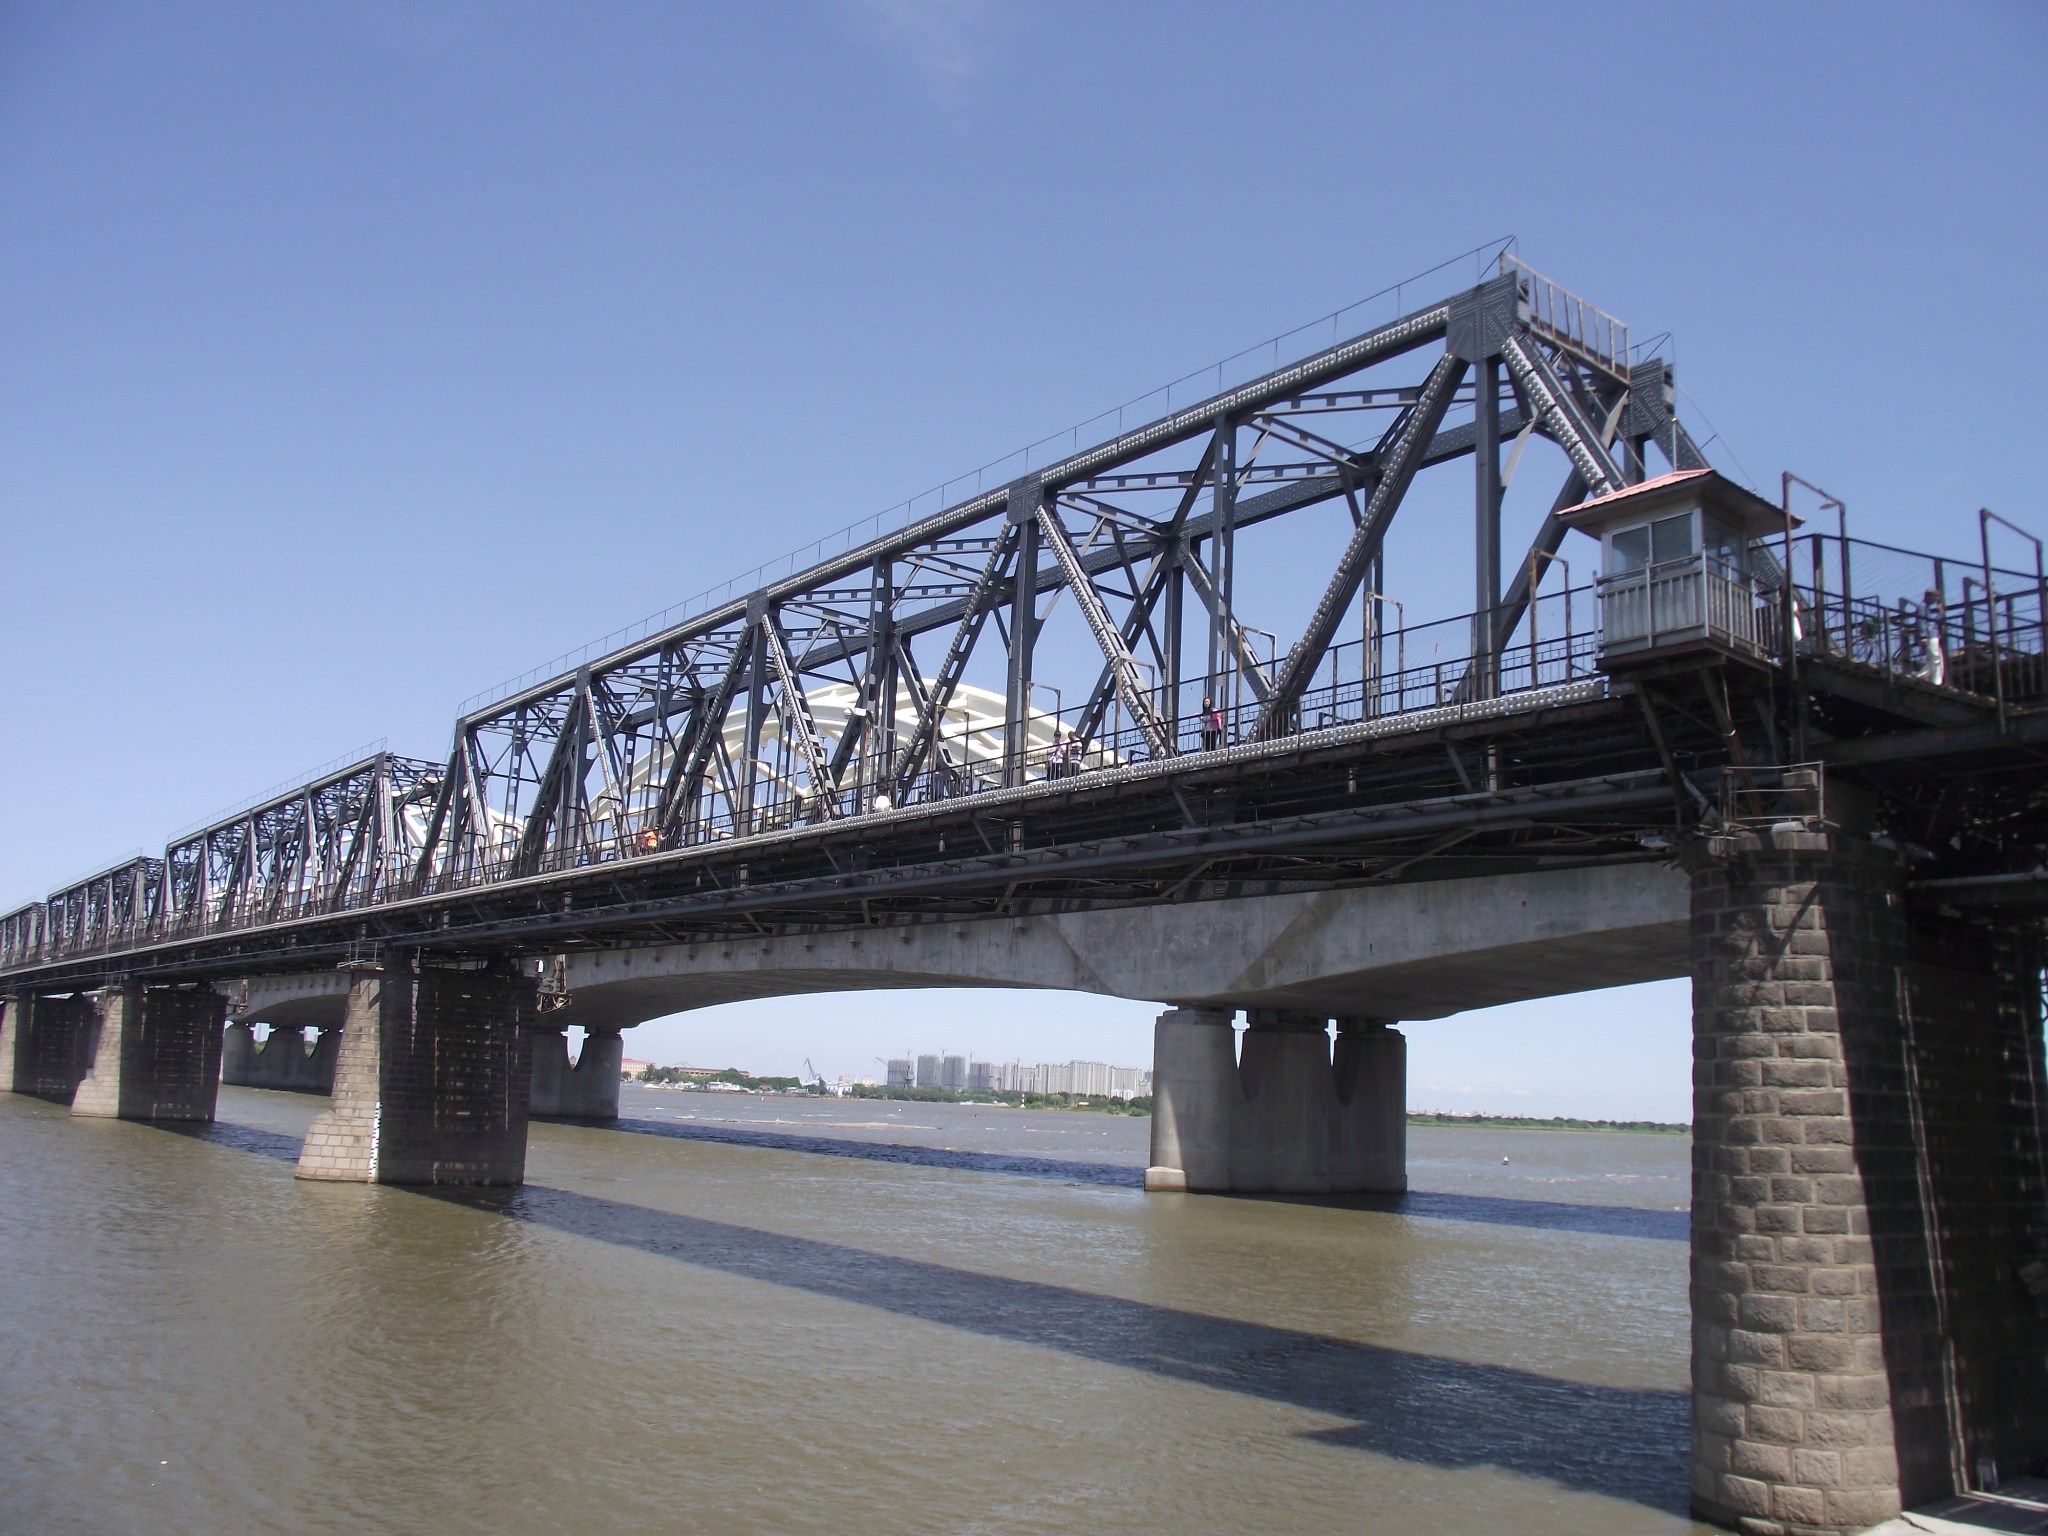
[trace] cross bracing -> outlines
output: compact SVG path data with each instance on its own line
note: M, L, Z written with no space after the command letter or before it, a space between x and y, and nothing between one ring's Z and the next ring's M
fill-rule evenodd
M148 950L198 935L336 936L346 914L363 942L427 931L454 945L489 917L498 935L592 931L657 887L666 892L655 934L726 922L868 921L884 896L899 914L973 901L1171 899L1221 879L1382 878L1462 860L1571 858L1621 850L1668 811L1691 739L1719 752L1730 734L1716 720L1652 727L1598 675L1592 591L1553 576L1569 507L1705 461L1673 413L1670 368L1632 356L1621 324L1510 259L1496 278L1285 365L463 715L443 763L377 755L178 841L165 852L0 919L0 968ZM1386 569L1386 536L1421 478L1470 476L1474 602L1457 618L1409 622ZM1502 559L1503 482L1535 442L1554 448L1558 488L1523 557ZM1326 551L1318 568L1293 571L1291 608L1252 602L1242 581L1267 535L1313 521Z
M1043 717L1038 636L1062 601L1099 658L1094 678L1064 680L1075 701L1054 722L1095 750L1105 730L1135 733L1134 752L1170 756L1211 698L1259 705L1256 733L1285 735L1309 693L1335 682L1338 626L1359 609L1361 582L1409 485L1422 470L1473 455L1482 417L1495 442L1535 433L1563 445L1573 473L1562 500L1621 483L1653 440L1688 462L1696 457L1660 398L1637 412L1635 440L1621 441L1622 410L1632 396L1622 329L1526 269L1512 265L1498 280L1287 365L1251 383L1137 429L467 716L459 725L417 878L458 882L586 864L927 800L995 783L1032 782L1065 765L1032 739L1030 721ZM1356 510L1356 531L1298 644L1262 662L1232 588L1240 538L1279 517L1339 500ZM988 763L985 729L948 724L953 701L972 676L1003 699L1004 761ZM1497 329L1487 401L1466 355ZM1377 381L1419 354L1428 361L1421 385ZM841 706L829 726L816 718L813 700L827 690ZM1498 650L1511 639L1520 614L1499 617Z

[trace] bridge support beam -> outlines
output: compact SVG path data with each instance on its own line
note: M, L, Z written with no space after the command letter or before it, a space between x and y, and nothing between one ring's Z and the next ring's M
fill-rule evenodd
M219 1080L226 1000L208 986L149 987L130 981L110 985L99 994L97 1032L89 1071L79 1083L70 1105L73 1116L165 1122L210 1121L214 1118Z
M305 1179L425 1185L516 1185L523 1181L532 1072L529 1023L533 994L531 979L480 971L384 968L359 971L352 985L340 1043L331 1109L314 1118L301 1153L297 1175Z
M2048 1193L2044 1188L2040 957L2014 933L1909 913L1897 860L1841 835L1790 831L1712 839L1691 858L1696 1073L1692 1242L1694 1507L1701 1516L1755 1532L1851 1532L1974 1482L1985 1457L2012 1472L2048 1447Z
M569 1062L565 1027L542 1024L533 1031L532 1115L581 1120L613 1120L617 1118L623 1056L622 1036L618 1029L587 1028L583 1048L573 1068Z
M1339 1020L1334 1060L1324 1018L1262 1010L1252 1013L1239 1061L1229 1011L1184 1007L1162 1015L1155 1026L1154 1107L1147 1190L1265 1193L1397 1192L1405 1189L1405 1040L1379 1020Z
M25 993L6 997L0 1017L0 1085L10 1091L69 1104L90 1067L97 1014L94 998L84 994L67 997L40 997Z

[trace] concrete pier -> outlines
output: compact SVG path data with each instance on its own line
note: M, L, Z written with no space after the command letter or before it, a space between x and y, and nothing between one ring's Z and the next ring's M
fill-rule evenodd
M2016 1473L2048 1443L2048 1219L2043 1186L2040 959L2012 932L1909 911L1898 857L1842 835L1792 831L1711 839L1692 856L1696 1083L1692 1244L1694 1508L1703 1517L1761 1534L1854 1531L1975 1482L1985 1461Z
M1336 1101L1332 1119L1330 1173L1333 1189L1403 1193L1407 1187L1405 1160L1407 1116L1406 1093L1406 1038L1384 1020L1339 1018L1332 1063Z
M305 1091L330 1095L334 1084L342 1039L342 1027L338 1024L320 1028L314 1047L309 1056L305 1077Z
M1147 1190L1229 1190L1235 1113L1240 1099L1232 1014L1222 1009L1180 1008L1161 1014L1155 1024L1151 1150L1145 1180Z
M565 1027L542 1024L535 1029L533 1037L533 1083L530 1113L535 1116L602 1121L617 1119L624 1044L619 1029L587 1029L583 1047L573 1067L569 1061Z
M130 981L107 986L99 995L97 1028L90 1069L78 1085L70 1105L73 1116L153 1121L211 1121L214 1117L220 1074L225 999L207 986L149 987Z
M481 971L389 968L360 970L352 981L337 1062L332 1108L315 1118L301 1152L297 1175L305 1179L428 1185L515 1185L522 1182L532 1081L532 979Z
M7 997L0 1005L0 1086L7 1090L69 1104L90 1067L97 1024L97 1003L89 994L46 998L24 993Z
M221 1071L221 1082L227 1086L249 1086L251 1065L257 1047L249 1024L239 1019L228 1022L224 1032Z
M1239 1060L1228 1011L1185 1007L1162 1015L1155 1026L1154 1107L1147 1190L1264 1193L1398 1192L1405 1189L1405 1042L1399 1033L1378 1020L1341 1020L1333 1057L1326 1018L1259 1009L1251 1014Z
M1332 1187L1330 1175L1335 1090L1327 1019L1254 1009L1243 1036L1237 1072L1240 1094L1231 1151L1230 1188L1242 1192L1328 1192Z

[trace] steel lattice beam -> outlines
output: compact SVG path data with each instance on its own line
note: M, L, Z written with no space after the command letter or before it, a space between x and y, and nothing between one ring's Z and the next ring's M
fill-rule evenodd
M996 789L1026 793L1047 773L1046 731L1068 729L1106 764L1174 758L1196 697L1250 698L1239 741L1268 744L1297 731L1306 698L1333 703L1339 662L1373 640L1336 641L1381 561L1386 534L1418 474L1537 435L1561 447L1571 472L1557 507L1642 477L1641 454L1653 442L1679 467L1704 461L1672 413L1669 371L1659 362L1626 367L1626 328L1511 261L1492 282L1375 327L1054 462L464 715L444 765L378 754L174 841L161 859L131 862L0 918L0 968L177 933L235 931L508 885L884 814ZM1342 546L1301 610L1245 613L1238 566L1256 560L1263 528L1349 510ZM1530 580L1563 537L1553 509L1523 567L1478 573L1482 592L1507 582L1490 622L1474 619L1472 650L1494 668L1530 604ZM1033 689L1066 684L1077 703L1055 721L1033 703ZM913 652L939 634L947 637L935 669L920 669ZM1287 646L1275 665L1261 659L1253 637L1273 633ZM1511 402L1487 385L1500 365L1513 386ZM1477 353L1467 333L1476 322L1495 328ZM1101 735L1113 704L1129 722Z

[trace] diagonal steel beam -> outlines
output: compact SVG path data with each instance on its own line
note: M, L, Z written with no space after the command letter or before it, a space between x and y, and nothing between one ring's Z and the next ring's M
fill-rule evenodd
M458 748L463 755L461 784L465 792L464 826L467 846L458 852L474 867L488 867L492 851L493 833L483 786L489 775L481 760L478 733L474 728L463 728L458 733ZM459 853L451 847L451 855Z
M1270 696L1266 699L1255 728L1255 738L1265 739L1284 730L1329 646L1431 442L1469 365L1447 353L1434 365L1396 438L1378 456L1384 466L1364 512L1299 642L1289 651Z
M461 768L461 750L458 742L451 754L439 786L410 876L412 885L417 888L423 886L432 868L435 856L442 843L456 835L457 806Z
M579 676L547 762L536 785L534 807L529 811L514 859L514 870L524 875L539 871L552 829L558 847L573 834L570 824L572 797L580 799L581 782L587 765L588 712L587 672Z
M1133 646L1139 636L1150 632L1150 615L1179 570L1177 560L1170 547L1156 556L1138 590L1121 631L1125 647ZM1084 739L1091 739L1099 732L1103 715L1117 687L1117 668L1106 660L1076 723L1076 733Z
M1538 350L1529 344L1524 334L1515 334L1502 343L1502 354L1516 383L1541 426L1563 448L1593 495L1604 495L1621 488L1626 479L1596 430Z
M814 799L827 817L838 814L831 770L817 731L815 720L788 653L787 642L772 608L762 614L761 625L770 666L781 695L784 731L792 736L811 776Z
M1134 644L1139 633L1149 630L1151 616L1162 595L1172 587L1182 565L1183 535L1198 497L1211 480L1225 434L1235 429L1225 421L1211 431L1171 517L1151 532L1161 548L1124 625L1123 638L1126 647ZM1100 729L1101 720L1116 686L1117 668L1106 661L1076 727L1081 737L1091 739ZM1177 597L1171 644L1179 645ZM1179 707L1177 693L1169 686L1169 698L1175 712ZM1119 541L1116 553L1127 569L1129 564ZM1087 562L1092 573L1098 562Z
M828 767L830 787L835 795L843 787L846 771L874 728L890 718L893 712L893 684L890 673L894 594L893 562L881 559L872 570L868 595L868 619L861 642L865 652L861 668L852 668L853 653L841 645L842 656L853 675L854 697ZM885 687L892 692L886 707L881 696Z
M619 723L626 713L605 680L593 676L588 678L583 689L587 718L594 733L595 754L604 782L604 794L611 804L612 842L622 851L627 841L630 787L628 756L619 745ZM587 791L579 779L579 795L584 796L587 805Z
M1225 607L1208 573L1199 560L1189 559L1184 566L1190 589L1194 591L1214 623L1222 625L1224 634L1239 668L1252 689L1256 700L1262 704L1272 697L1274 684L1250 646L1246 630Z
M966 607L932 687L929 700L920 702L919 719L897 770L894 788L896 801L900 806L917 774L938 748L941 720L983 626L999 599L1004 574L1021 541L1019 523L1007 523L966 601Z
M911 639L907 634L895 633L891 640L895 675L899 680L918 719L922 720L931 709L931 696L925 680L915 661ZM887 778L893 794L903 759L902 748L895 743L892 733L889 749L892 755L882 766L881 775ZM887 700L888 707L893 711L896 699L892 691Z
M1136 664L1059 521L1049 507L1041 506L1036 514L1040 531L1061 571L1108 666L1114 670L1127 706L1155 757L1172 755L1171 738L1152 708Z
M675 754L657 815L658 840L670 847L678 840L683 821L696 802L716 744L722 742L725 719L747 667L751 647L736 639L728 666L715 687L700 698L683 744Z
M368 880L373 880L384 845L382 832L388 820L390 762L388 754L380 754L370 784L347 841L347 850L333 876L324 904L328 910L338 910L346 904L350 887L360 869Z

